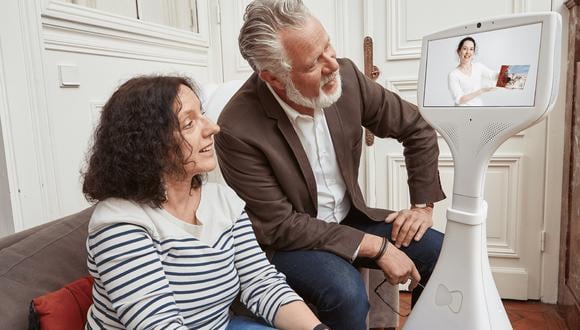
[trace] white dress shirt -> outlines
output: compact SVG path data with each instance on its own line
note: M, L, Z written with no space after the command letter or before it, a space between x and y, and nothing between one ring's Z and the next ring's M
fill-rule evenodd
M317 190L318 211L317 218L324 221L340 223L347 215L351 207L350 202L346 195L346 186L341 175L329 130L323 109L319 108L314 110L314 116L304 115L298 112L282 100L274 91L268 83L267 85L273 95L287 115L295 130L305 151L316 180Z
M462 96L475 92L483 87L490 87L495 86L495 81L497 78L497 73L488 68L484 65L480 63L472 63L471 75L468 75L462 72L457 68L450 72L448 78L449 89L456 106L484 106L483 101L479 96L473 98L469 101L462 104L458 103Z

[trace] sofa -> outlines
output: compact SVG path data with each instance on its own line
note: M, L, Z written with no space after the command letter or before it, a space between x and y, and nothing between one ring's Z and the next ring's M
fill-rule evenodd
M36 297L58 289L64 285L88 274L86 258L87 254L85 246L88 223L94 207L90 207L80 212L0 239L0 329L27 329L29 306L32 299Z
M8 329L15 330L28 328L28 318L30 301L34 298L59 289L66 284L88 275L86 244L88 222L94 209L93 205L77 213L27 230L10 235L0 239L0 329ZM221 110L227 101L240 86L242 81L235 81L224 84L204 86L202 101L210 119L216 120ZM208 181L223 182L222 174L217 169L208 175ZM391 306L398 308L398 291L394 286L390 293ZM396 313L389 313L387 322L396 327L398 320ZM363 277L368 281L368 270L362 270ZM370 287L369 295L374 296L374 287Z

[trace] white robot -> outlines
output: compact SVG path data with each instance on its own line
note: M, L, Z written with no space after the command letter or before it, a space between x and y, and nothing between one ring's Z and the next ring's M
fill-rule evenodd
M485 176L488 162L494 151L508 138L542 119L553 107L558 90L560 65L561 19L559 14L551 12L499 17L463 25L423 37L418 89L418 104L421 114L444 138L452 152L455 166L452 206L447 210L446 234L439 259L427 285L404 326L404 330L423 329L512 329L493 279L487 254L486 231L487 204L483 198ZM458 79L459 72L452 73L459 65L473 58L468 49L463 53L457 50L460 41L469 36L474 42L477 61L465 66L472 69ZM464 98L471 90L486 86L491 88ZM481 70L485 77L474 77Z

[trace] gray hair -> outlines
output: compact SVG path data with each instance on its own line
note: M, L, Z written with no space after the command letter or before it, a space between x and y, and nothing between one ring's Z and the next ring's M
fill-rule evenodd
M247 6L244 17L244 23L241 29L238 41L241 54L247 60L254 71L259 72L263 70L268 70L275 74L287 73L291 69L291 65L288 60L283 47L279 39L278 32L287 28L298 28L304 26L307 18L311 16L309 11L301 0L255 0Z

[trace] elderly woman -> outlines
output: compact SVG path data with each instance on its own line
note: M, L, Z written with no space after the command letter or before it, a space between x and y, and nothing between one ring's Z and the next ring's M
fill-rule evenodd
M244 305L269 324L282 329L325 329L301 299L285 282L285 277L270 264L256 242L243 202L226 186L203 182L204 174L216 167L212 138L220 128L204 116L196 87L190 80L180 77L152 76L134 78L123 84L112 96L104 107L84 177L83 191L87 198L98 203L90 222L87 242L89 271L94 278L93 303L88 312L87 328L128 329L272 329L263 322L231 316L228 308L239 294Z

